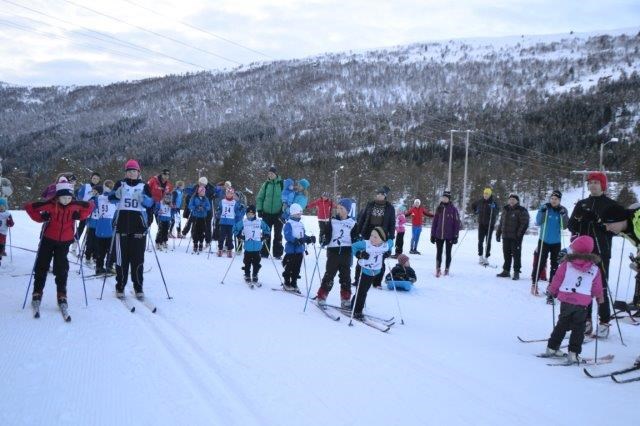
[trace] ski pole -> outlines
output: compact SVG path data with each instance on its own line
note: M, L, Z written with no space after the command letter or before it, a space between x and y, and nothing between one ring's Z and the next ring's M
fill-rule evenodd
M627 239L623 238L623 243L620 255L619 267L616 285L615 296L615 300L618 300L618 292L620 279L622 264L622 262L626 240Z
M114 229L113 229L109 248L106 259L107 264L111 258L113 251L113 247L116 239L118 218L120 211L118 208L114 216L113 222ZM107 273L104 276L99 300L102 300L107 277ZM116 266L120 265L120 255L119 250L116 250ZM118 246L119 249L119 243Z
M451 257L453 258L457 252L458 248L462 245L462 243L464 240L469 230L469 226L467 226L467 228L464 233L462 238L458 243L456 246L456 248L453 253Z
M304 272L305 284L307 292L307 296L305 302L305 307L306 309L306 304L309 297L310 292L311 288L310 283L309 285L308 275L306 263L306 257L307 253L306 248L306 243L305 245L305 249L303 253L302 252L303 260Z
M534 295L537 294L537 289L539 278L543 247L544 247L544 238L546 235L546 230L548 219L548 206L545 212L545 216L543 230L542 235L538 242L538 260L534 277L532 292ZM549 281L551 280L549 276Z
M353 319L355 311L355 307L357 300L358 294L360 289L360 285L362 277L364 274L362 272L358 278L358 282L357 282L355 295L353 299L351 310L350 319L348 325L351 326L353 325Z
M80 259L80 268L79 272L81 276L83 287L85 302L85 306L88 307L88 302L86 288L84 272L82 261L82 259ZM87 230L87 234L86 232L85 237L88 235L89 231L88 227ZM75 234L75 220L74 222L74 236Z
M310 293L314 278L315 278L315 272L317 268L318 270L318 276L320 277L320 281L321 281L320 272L318 267L319 257L319 252L316 251L315 244L313 245L314 255L316 262L314 268L312 271L311 285L308 285L303 312L306 312L308 301L310 297ZM306 279L306 262L305 264L305 281ZM322 246L321 249L322 251Z
M8 229L9 241L10 257L10 261L12 264L12 244L11 231L11 227L9 227Z
M282 287L283 286L284 288L284 283L282 279L275 263L275 261L271 255L271 253L269 249L269 247L266 243L266 240L263 240L262 244L264 245L268 253L270 258L271 258L272 262L273 265Z
M167 299L172 299L172 298L169 294L167 285L163 272L161 265L158 258L156 249L155 248L155 244L152 243L151 245L159 270L165 289L167 295ZM147 234L147 240L148 242L151 237L151 233L148 227L145 230Z
M38 246L36 253L36 255L30 276L22 308L23 309L25 308L28 295L31 284L33 279L39 252L44 234L45 231L48 225L49 221L48 221L43 224L43 225L41 229L40 238Z
M232 266L234 262L236 257L238 256L234 255L231 262L230 263L220 283L220 284L224 284L224 280L226 277Z
M402 313L398 295L396 282L393 275L392 270L393 269L389 269L390 273L389 271L392 280L394 291L395 296L397 304L399 315L401 320L401 324L404 325L405 324ZM387 263L387 267L388 269L388 265Z

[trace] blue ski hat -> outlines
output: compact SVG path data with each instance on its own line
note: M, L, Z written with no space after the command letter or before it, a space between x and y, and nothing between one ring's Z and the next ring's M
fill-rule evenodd
M298 184L305 190L306 190L309 188L310 184L308 180L303 178L303 179L298 180Z
M351 212L352 202L350 199L346 198L343 198L339 200L338 204L342 206L346 209L347 212Z

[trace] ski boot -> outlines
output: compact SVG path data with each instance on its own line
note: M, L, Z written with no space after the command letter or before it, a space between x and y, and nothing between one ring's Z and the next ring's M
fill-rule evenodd
M444 272L444 276L449 276L449 269L445 269Z
M438 279L441 276L441 272L440 268L437 268L436 271L435 275Z
M222 257L223 252L220 248L218 251L217 249L217 257Z
M495 276L500 277L506 277L506 278L510 277L510 275L509 271L504 271L503 269L503 271Z

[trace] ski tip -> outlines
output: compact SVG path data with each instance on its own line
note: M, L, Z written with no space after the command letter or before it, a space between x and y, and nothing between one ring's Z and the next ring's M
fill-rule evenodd
M583 369L584 374L591 378L593 378L593 375L589 372L587 368L586 367L584 368Z
M136 309L135 306L133 307L131 307L130 312L133 313L134 313Z
M65 322L71 322L71 316L67 316L65 319Z
M40 313L38 312L34 314L34 318L38 319L39 317L40 319Z
M157 311L157 307L154 307L153 310L151 310L152 313L156 313Z
M621 382L614 376L616 375L611 374L613 375L610 375L611 378L614 382L619 383Z

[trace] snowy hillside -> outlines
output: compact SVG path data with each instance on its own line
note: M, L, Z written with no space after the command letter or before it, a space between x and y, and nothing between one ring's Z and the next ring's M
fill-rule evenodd
M305 299L270 289L279 285L272 261L263 261L262 287L251 290L242 282L240 257L236 259L223 285L219 282L232 260L185 254L186 239L174 252L158 254L173 300L167 300L153 253L146 253L145 291L159 309L155 315L136 301L137 312L130 314L114 296L113 278L107 280L104 300L98 301L102 280L86 280L89 305L86 309L77 265L71 265L68 293L72 323L64 323L55 305L55 288L50 275L45 289L41 319L32 319L30 309L20 310L35 254L15 247L12 262L4 257L0 273L0 379L0 424L7 425L177 425L526 425L607 424L615 413L616 424L636 424L638 384L618 385L607 379L589 380L578 367L551 368L532 354L543 351L545 344L521 344L515 337L544 338L551 332L551 307L529 294L529 279L535 236L525 236L522 279L517 282L494 277L499 270L477 266L475 230L461 237L452 265L453 277L434 278L434 251L425 229L419 248L424 255L410 257L420 279L412 292L398 294L400 313L394 292L371 289L365 312L396 318L396 324L385 334L359 323L350 328L344 314L338 323L330 320L311 304L303 313ZM627 347L621 346L614 326L610 339L599 344L599 354L616 354L612 364L591 368L600 372L629 365L640 352L640 327L620 324ZM39 227L22 212L14 212L13 245L36 249ZM632 297L627 288L628 269L623 261L618 298ZM616 282L621 240L615 238L611 277ZM501 263L501 246L495 242L491 261ZM315 217L304 217L305 225L317 234ZM305 265L310 276L314 263L312 248ZM594 342L584 346L583 356L593 356ZM339 288L336 283L329 300L337 304ZM320 270L324 273L324 254L320 254ZM312 283L312 295L318 289L317 277Z

